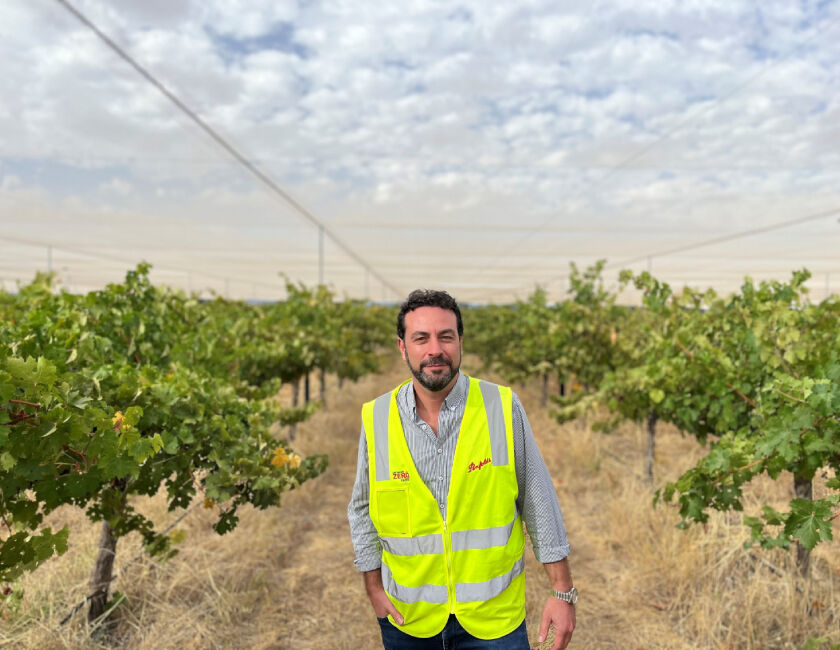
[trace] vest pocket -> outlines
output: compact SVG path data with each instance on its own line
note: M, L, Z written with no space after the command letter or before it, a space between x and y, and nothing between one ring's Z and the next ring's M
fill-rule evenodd
M410 524L408 490L407 486L398 488L382 489L376 491L377 509L379 523L378 530L380 536L387 536L410 535Z

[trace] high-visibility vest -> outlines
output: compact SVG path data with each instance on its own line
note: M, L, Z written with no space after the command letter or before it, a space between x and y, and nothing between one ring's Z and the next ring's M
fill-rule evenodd
M430 637L442 631L451 612L471 635L485 640L501 637L517 628L525 618L524 567L524 534L515 503L518 493L514 460L511 389L470 378L466 404L455 452L444 522L440 506L420 477L409 451L396 402L399 387L364 405L362 411L369 461L370 515L382 545L382 580L387 595L405 620L400 629L415 637Z

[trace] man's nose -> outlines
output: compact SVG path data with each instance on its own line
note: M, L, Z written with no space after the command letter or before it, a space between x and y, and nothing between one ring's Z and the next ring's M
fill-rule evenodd
M442 353L442 348L439 342L436 338L432 337L430 340L429 345L427 349L429 356L436 356Z

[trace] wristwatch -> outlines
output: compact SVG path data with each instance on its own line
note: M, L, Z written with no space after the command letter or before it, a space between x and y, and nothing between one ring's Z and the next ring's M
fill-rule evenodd
M564 601L574 606L578 600L578 593L577 589L573 586L568 592L561 592L556 590L552 590L552 595L556 598Z

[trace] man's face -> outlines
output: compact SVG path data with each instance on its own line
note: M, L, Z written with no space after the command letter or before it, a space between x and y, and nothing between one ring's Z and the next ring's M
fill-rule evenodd
M441 391L454 380L460 367L462 351L460 339L457 332L457 321L454 312L437 307L426 306L414 310L405 314L405 339L398 342L402 355L413 375L422 386L433 392Z

